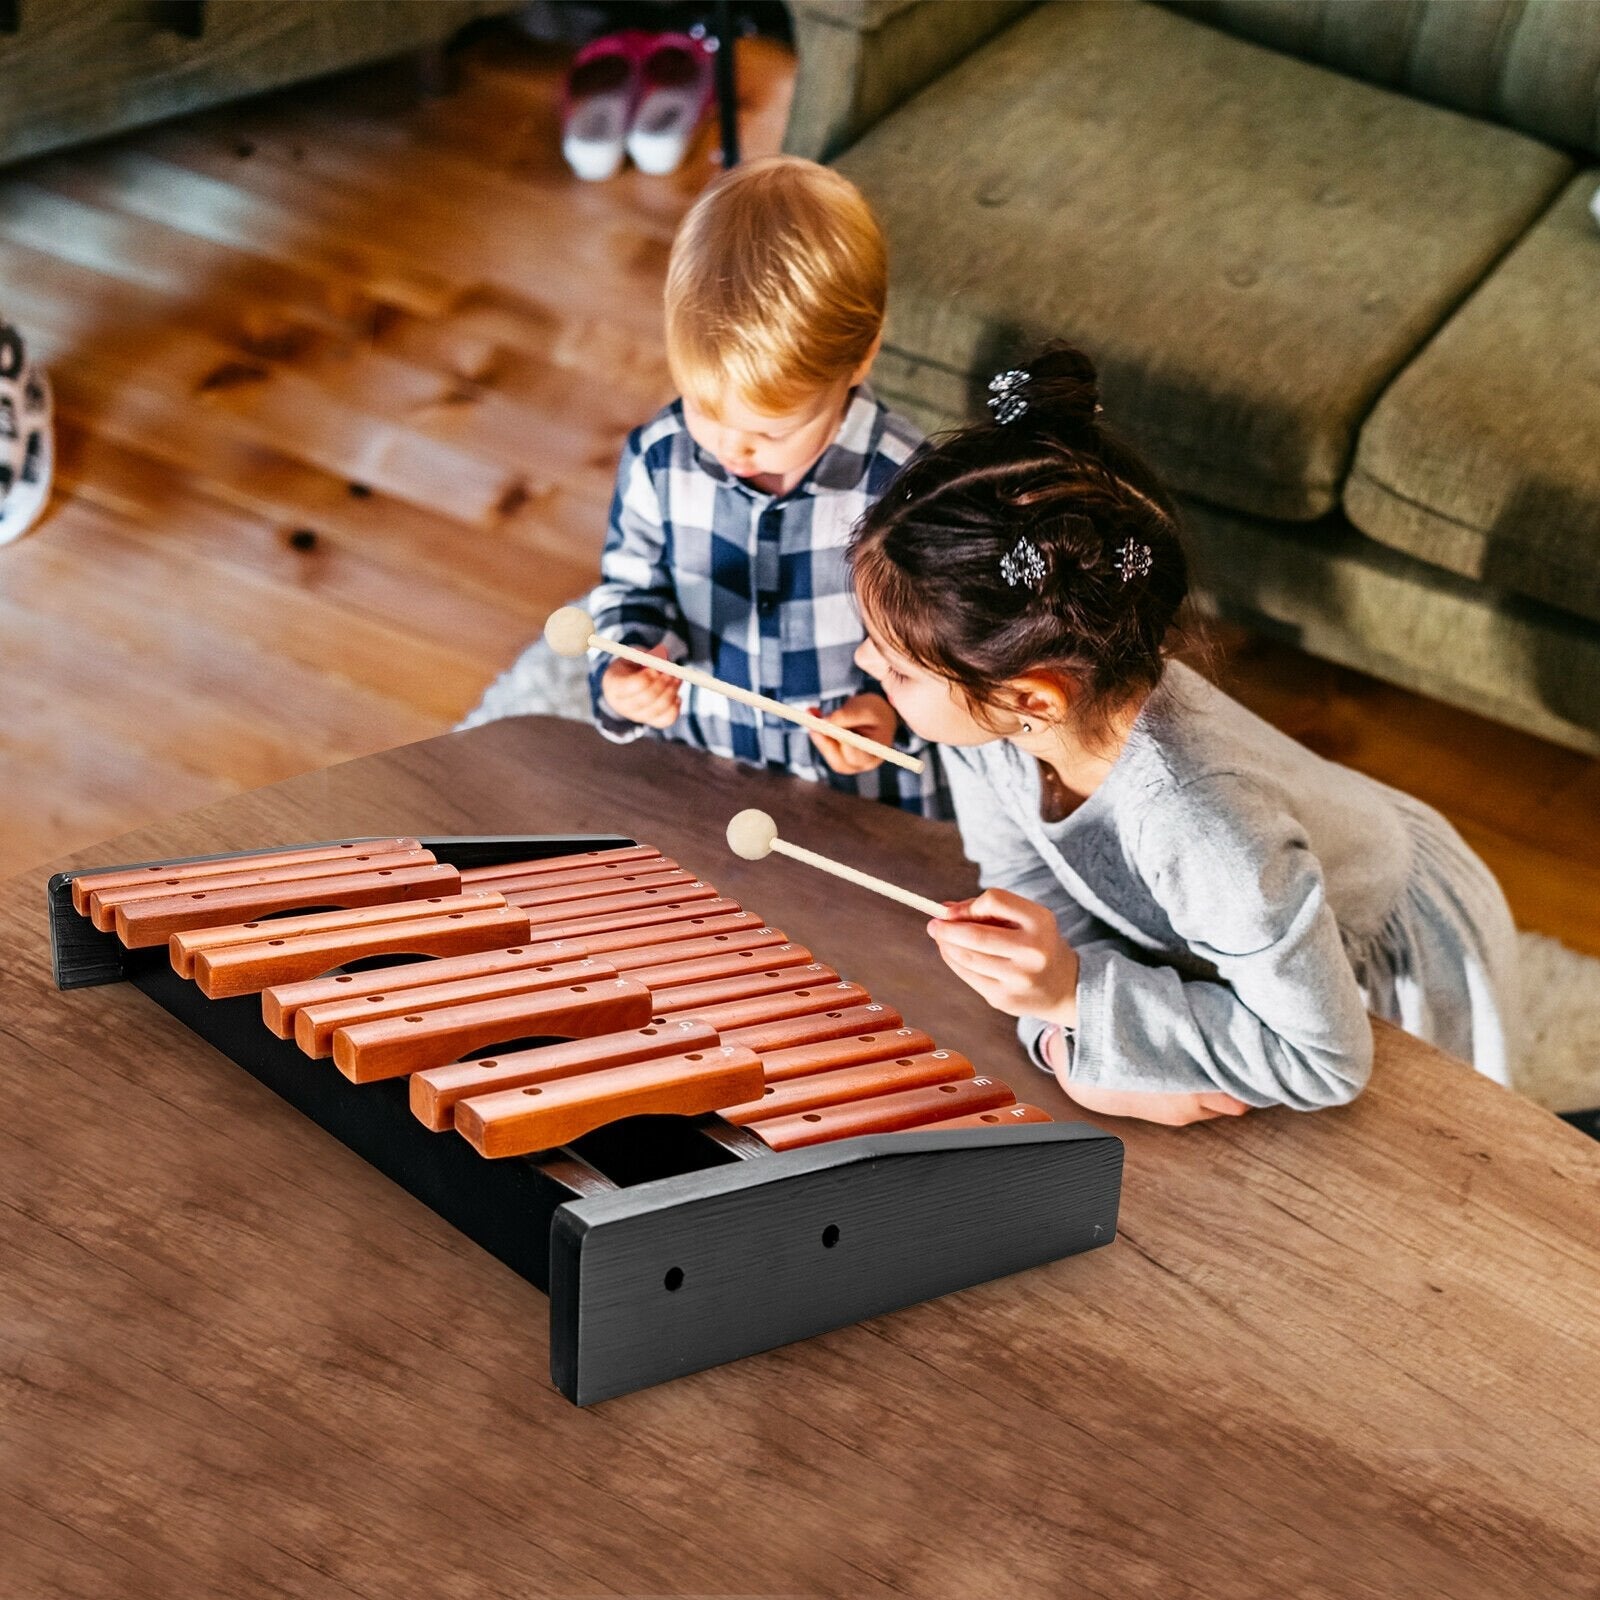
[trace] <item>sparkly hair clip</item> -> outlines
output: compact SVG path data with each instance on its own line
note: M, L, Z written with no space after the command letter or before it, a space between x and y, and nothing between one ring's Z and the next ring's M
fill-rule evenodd
M1028 402L1022 391L1030 379L1030 374L1024 370L1014 369L999 373L989 382L990 395L986 403L998 425L1006 425L1019 418L1028 410Z
M1139 543L1129 536L1121 548L1118 567L1124 585L1133 579L1147 576L1152 568L1154 558L1149 544Z
M1025 535L1002 557L1000 565L1001 574L1009 587L1021 585L1034 590L1042 589L1046 574L1046 564L1040 551Z

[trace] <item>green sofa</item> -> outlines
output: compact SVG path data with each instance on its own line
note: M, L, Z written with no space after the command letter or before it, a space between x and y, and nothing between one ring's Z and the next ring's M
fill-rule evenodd
M1185 503L1203 595L1218 612L1290 638L1312 651L1591 752L1600 752L1600 231L1587 210L1600 176L1600 0L1056 0L792 0L799 66L787 148L835 163L868 194L889 233L893 286L878 389L928 427L947 426L980 412L986 379L1048 337L1069 337L1098 360L1108 420L1152 459Z
M516 0L212 0L0 0L0 162L9 162L376 59L435 46L477 17L515 9Z

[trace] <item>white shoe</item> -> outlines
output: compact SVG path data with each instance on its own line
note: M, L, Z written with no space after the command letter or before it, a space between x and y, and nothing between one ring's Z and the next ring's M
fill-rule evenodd
M641 173L667 175L681 166L694 134L711 101L713 90L713 55L705 42L688 34L672 33L655 36L640 61L640 93L626 138L627 153Z
M0 320L0 545L23 535L37 519L48 500L53 473L53 410L50 388L44 372L30 364L19 332Z
M614 176L622 165L628 132L639 97L641 59L651 37L636 29L597 38L577 52L567 77L562 114L562 153L572 171L584 181L601 181Z

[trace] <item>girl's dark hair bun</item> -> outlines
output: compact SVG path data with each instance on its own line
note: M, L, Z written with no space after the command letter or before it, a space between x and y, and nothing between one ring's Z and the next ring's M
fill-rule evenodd
M1019 427L1030 433L1073 443L1097 426L1101 410L1098 375L1093 362L1084 352L1064 343L1052 343L1036 354L1025 366L995 380L1014 377L1010 392L1025 404L1021 410L1013 409L1012 421L1005 421L1006 411L991 404L994 420L998 426Z

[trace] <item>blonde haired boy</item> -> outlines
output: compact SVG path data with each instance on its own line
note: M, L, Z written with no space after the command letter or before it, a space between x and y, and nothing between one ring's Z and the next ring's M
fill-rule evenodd
M598 586L588 602L598 632L704 670L904 749L928 754L853 660L863 636L843 556L850 529L922 441L919 431L874 398L865 381L881 341L887 278L884 239L862 195L840 174L799 158L773 157L741 165L712 185L689 212L676 237L666 279L666 330L669 364L681 396L629 437L621 458ZM931 814L948 815L932 759L921 780L863 753L676 679L596 653L589 674L595 721L614 740L656 735Z

